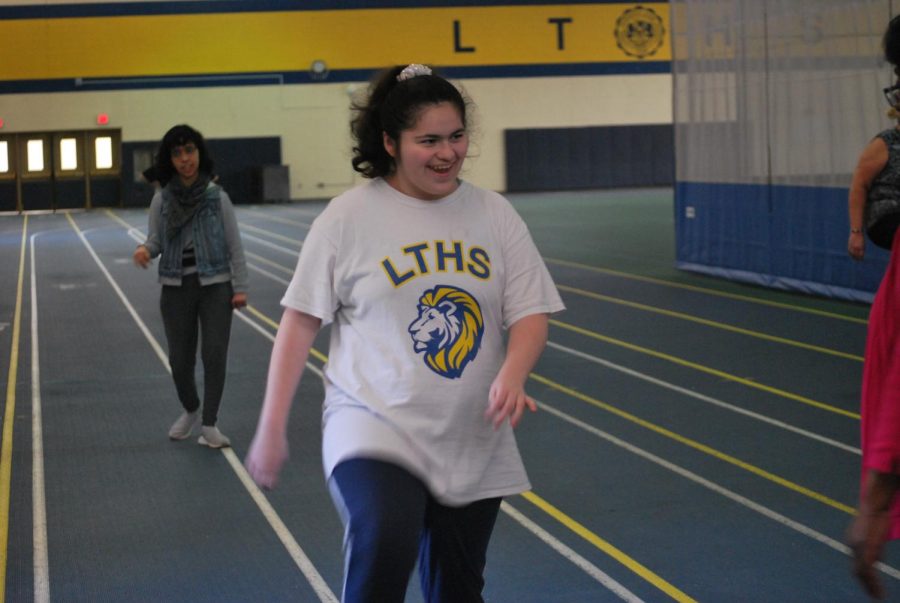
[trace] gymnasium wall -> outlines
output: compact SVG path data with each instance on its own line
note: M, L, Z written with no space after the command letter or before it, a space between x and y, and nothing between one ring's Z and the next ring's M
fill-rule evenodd
M123 143L156 140L174 123L190 123L211 139L280 138L282 162L290 169L290 196L297 199L331 197L359 181L349 166L348 104L375 69L393 63L428 62L462 85L476 103L474 143L464 176L487 188L507 190L504 131L519 128L563 128L672 124L668 2L571 2L379 2L374 10L369 2L189 1L177 2L24 2L0 7L0 133L95 128L98 113L109 115L108 128L121 128Z
M566 190L673 186L674 180L673 128L669 124L659 125L596 126L568 128L536 128L508 129L505 133L507 191Z
M851 261L846 251L849 232L847 198L851 175L861 151L875 133L893 126L881 90L896 79L881 59L880 39L895 8L891 0L672 0L671 7L676 165L675 211L677 264L684 269L767 286L870 302L886 266L887 252L868 243L864 262Z

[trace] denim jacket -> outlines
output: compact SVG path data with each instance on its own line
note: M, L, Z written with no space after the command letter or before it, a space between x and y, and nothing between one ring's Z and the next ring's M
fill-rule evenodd
M230 273L230 266L220 205L220 186L210 183L191 222L192 233L197 265L197 272L200 277L209 277L224 273ZM184 228L170 241L165 241L165 227L170 207L165 201L162 206L161 219L159 225L159 239L163 245L159 266L159 275L163 278L182 278L182 255L184 244Z
M192 238L198 266L187 269L198 273L201 285L207 285L231 281L235 293L248 292L248 278L246 262L235 212L229 194L218 185L210 184L201 205L193 219L189 232L186 227L176 236L164 261L160 261L159 274L159 284L177 286L182 284L181 256L187 236ZM165 230L167 215L163 216L165 204L162 191L157 190L152 199L149 210L149 225L147 238L144 244L152 259L160 256L166 247Z

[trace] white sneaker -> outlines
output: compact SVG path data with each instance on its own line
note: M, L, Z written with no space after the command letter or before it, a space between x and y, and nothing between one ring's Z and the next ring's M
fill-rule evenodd
M197 443L213 448L220 448L230 446L230 439L219 431L217 427L213 426L202 426L201 433Z
M199 410L192 413L184 412L172 425L168 434L170 439L175 440L183 440L189 437L200 420Z

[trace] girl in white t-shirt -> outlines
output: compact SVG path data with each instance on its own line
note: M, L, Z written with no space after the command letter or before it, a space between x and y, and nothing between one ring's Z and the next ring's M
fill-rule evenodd
M502 498L531 488L512 433L526 409L537 410L523 386L546 343L549 314L565 308L523 221L504 197L458 179L468 148L467 103L456 86L419 64L383 70L372 82L365 101L353 107L354 169L372 180L333 199L313 224L282 302L285 308L273 349L261 417L245 463L252 477L263 487L273 487L287 455L286 427L289 411L314 338L322 325L332 323L323 418L323 463L330 490L345 527L344 602L402 602L417 558L426 601L481 602L486 550Z

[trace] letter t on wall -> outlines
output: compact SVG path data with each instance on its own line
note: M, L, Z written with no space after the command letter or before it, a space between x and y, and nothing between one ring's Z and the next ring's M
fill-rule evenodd
M549 18L547 23L556 24L557 26L557 46L558 50L564 50L565 46L564 33L564 25L567 23L572 23L572 18L566 17L557 17L555 18Z

